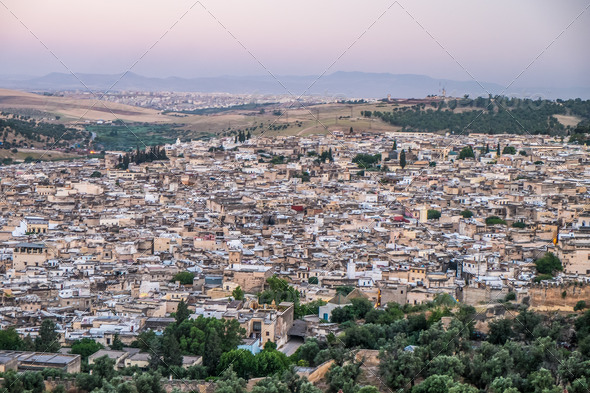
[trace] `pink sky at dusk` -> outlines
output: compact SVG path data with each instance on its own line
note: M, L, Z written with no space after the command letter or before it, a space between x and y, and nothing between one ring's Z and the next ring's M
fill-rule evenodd
M392 2L379 0L368 2L337 0L283 2L266 0L254 1L203 1L202 5L193 1L112 0L94 1L66 0L2 0L0 7L0 32L2 52L0 75L42 75L52 72L69 72L15 17L19 18L71 71L87 73L120 73L130 68L174 23L179 22L133 67L133 72L148 76L176 76L259 75L267 72L228 32L232 33L268 70L277 75L320 75L342 54L346 52L330 70L425 74L433 77L466 80L471 79L466 70L477 79L507 85L564 30L568 28L518 79L517 85L574 86L590 86L590 52L585 41L590 37L590 12L586 1L499 1L491 2L457 1L403 1L388 8ZM366 29L365 34L351 48L346 50Z

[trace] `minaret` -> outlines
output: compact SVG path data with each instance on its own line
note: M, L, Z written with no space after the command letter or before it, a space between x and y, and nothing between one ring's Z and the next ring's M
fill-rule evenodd
M348 263L347 266L347 278L350 279L355 279L355 263L351 258Z

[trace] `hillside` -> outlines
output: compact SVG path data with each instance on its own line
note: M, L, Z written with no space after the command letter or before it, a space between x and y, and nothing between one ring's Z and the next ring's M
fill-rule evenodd
M216 136L235 137L241 133L255 135L303 135L334 133L378 133L396 131L417 131L422 132L546 134L568 136L581 126L585 127L590 121L590 102L578 99L565 101L533 100L499 97L492 99L450 98L430 97L423 99L386 99L374 103L347 101L337 103L302 106L298 103L265 105L262 109L255 105L243 105L227 108L215 108L190 112L166 112L114 103L81 98L76 99L6 90L0 90L0 108L5 115L0 127L5 147L48 147L61 135L66 135L57 147L81 146L97 150L128 150L174 142L178 137L182 140L207 139ZM584 135L576 138L583 144L586 140ZM5 123L10 119L12 125Z

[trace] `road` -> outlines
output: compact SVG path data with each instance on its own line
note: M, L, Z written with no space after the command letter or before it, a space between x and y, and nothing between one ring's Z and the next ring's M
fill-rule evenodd
M303 343L303 339L290 339L286 344L279 349L281 352L288 356L292 355Z

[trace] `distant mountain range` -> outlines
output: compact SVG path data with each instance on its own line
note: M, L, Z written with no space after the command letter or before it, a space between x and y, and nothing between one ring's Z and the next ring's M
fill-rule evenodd
M327 74L320 78L316 76L277 76L277 80L270 76L230 76L187 78L174 77L160 78L146 77L130 72L125 75L89 74L77 74L78 78L92 91L127 91L131 90L144 91L171 91L212 93L217 92L240 94L271 94L316 95L331 97L354 98L383 98L390 94L394 98L422 98L428 95L441 94L444 87L448 96L462 97L465 93L473 97L501 94L505 87L494 83L470 81L459 81L433 78L423 75L355 72L338 72ZM79 90L87 89L74 75L63 73L52 73L42 77L0 76L0 88L34 91ZM549 99L562 98L577 98L590 99L590 87L556 88L532 87L534 88L511 88L502 94L512 96Z

